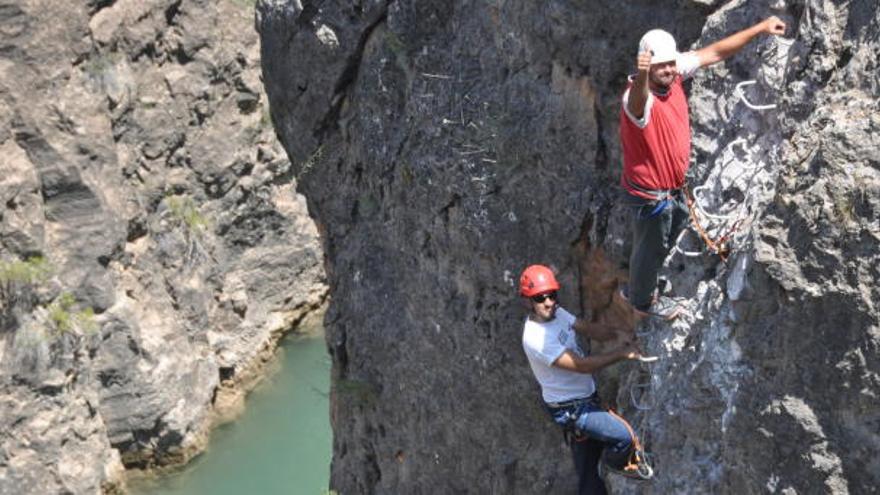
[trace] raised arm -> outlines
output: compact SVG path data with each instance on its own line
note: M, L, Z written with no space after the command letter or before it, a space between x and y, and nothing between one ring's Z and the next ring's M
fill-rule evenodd
M639 358L641 354L637 347L632 342L619 349L607 353L591 355L584 357L580 357L569 351L565 351L552 365L571 371L582 373L593 373L605 367L622 360L634 360Z
M637 119L641 119L644 114L645 108L649 95L649 75L650 63L652 55L651 52L646 51L639 54L637 58L637 74L629 93L627 101L627 108L630 114Z
M763 21L700 49L695 52L699 60L700 68L720 62L732 56L738 52L755 37L761 34L784 35L786 27L785 23L775 16L771 16Z

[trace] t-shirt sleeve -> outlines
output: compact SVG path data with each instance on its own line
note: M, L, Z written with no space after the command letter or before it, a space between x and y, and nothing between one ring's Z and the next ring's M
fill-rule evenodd
M699 58L693 50L688 52L680 53L676 60L676 67L679 74L681 75L682 79L687 79L693 77L696 72L700 67Z
M541 363L549 367L564 353L566 349L559 341L556 335L551 335L542 331L534 331L530 332L526 331L523 340L523 346L527 355Z
M537 326L530 328L531 322L527 322L527 327L523 337L523 346L526 354L547 366L551 366L567 349L557 332L549 332ZM558 308L556 317L563 321L569 326L573 325L577 318L563 308Z
M559 317L565 321L569 327L573 325L576 321L576 317L572 314L560 306L557 310L556 316Z
M654 97L650 91L646 101L644 110L641 118L637 118L632 114L628 108L628 98L631 90L628 88L623 95L622 100L622 104L623 110L630 121L641 129L644 129L648 124Z

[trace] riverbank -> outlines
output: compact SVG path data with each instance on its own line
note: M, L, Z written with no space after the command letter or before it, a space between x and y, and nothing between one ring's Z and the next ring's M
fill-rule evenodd
M330 365L321 326L308 326L304 332L286 337L280 342L278 354L265 378L248 397L246 410L238 419L215 430L206 451L181 470L159 476L141 476L130 481L131 494L139 495L238 494L242 493L319 495L326 492L328 486L332 436L329 422L328 407L330 379Z

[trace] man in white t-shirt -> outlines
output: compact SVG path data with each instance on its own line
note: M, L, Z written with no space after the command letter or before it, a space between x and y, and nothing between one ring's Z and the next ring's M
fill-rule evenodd
M571 445L579 481L579 494L606 494L604 483L598 473L598 465L604 449L605 464L622 474L630 474L620 470L630 457L633 441L631 430L621 418L600 407L592 373L619 361L637 359L642 356L635 344L630 343L612 352L590 355L584 352L578 343L575 332L589 338L601 341L614 339L618 330L609 326L577 318L557 304L557 292L560 287L552 271L544 265L532 265L525 269L520 279L520 294L528 299L530 310L525 322L522 340L524 350L532 370L541 387L543 400L554 421L576 440Z

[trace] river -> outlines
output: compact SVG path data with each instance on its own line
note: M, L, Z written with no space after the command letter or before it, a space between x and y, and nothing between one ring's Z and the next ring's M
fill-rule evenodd
M155 480L141 481L131 487L133 495L323 495L328 493L332 435L329 422L328 394L330 382L330 359L326 352L323 333L316 335L295 335L285 339L278 357L280 368L248 396L246 412L238 420L214 430L207 451L195 459L181 472Z

